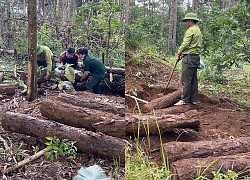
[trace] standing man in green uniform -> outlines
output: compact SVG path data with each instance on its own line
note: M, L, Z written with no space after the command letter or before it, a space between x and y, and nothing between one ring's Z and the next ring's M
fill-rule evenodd
M181 100L174 105L181 105L190 104L188 103L196 104L198 96L198 86L197 69L199 65L200 61L200 57L199 56L202 40L202 35L200 29L197 24L199 21L196 14L192 13L188 13L183 19L187 28L181 45L178 50L178 54L176 58L177 61L180 61L182 58L182 67L181 82L183 89L182 95L181 96Z
M84 73L80 80L81 81L88 79L88 78L91 73L91 79L87 82L86 87L86 91L92 92L100 94L102 93L101 90L101 86L100 88L99 84L103 78L106 71L106 68L104 64L99 60L97 58L92 56L88 54L88 49L84 48L81 48L77 50L77 55L78 53L79 59L83 59L84 69Z
M43 78L47 81L50 80L51 77L50 76L52 69L52 60L51 58L53 55L52 51L46 46L37 45L37 61L38 67L42 66L43 67L46 69L46 76Z

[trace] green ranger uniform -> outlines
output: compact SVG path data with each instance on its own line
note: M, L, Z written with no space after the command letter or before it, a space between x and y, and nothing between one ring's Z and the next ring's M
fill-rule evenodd
M52 58L53 54L50 49L46 46L42 46L38 45L37 48L37 60L38 66L44 66L47 71L47 75L50 75L52 70L52 61L51 56Z
M181 98L184 102L188 103L189 102L194 102L197 100L198 96L198 86L197 69L199 65L200 61L200 59L199 55L202 41L202 37L201 32L198 26L199 25L194 24L193 26L189 27L185 33L182 44L178 50L178 54L182 55L182 68L181 83L183 87L183 92Z
M106 68L104 64L96 58L90 55L86 55L86 56L83 61L84 65L84 71L88 71L92 74L92 78L87 82L86 86L86 90L90 92L96 91L95 92L100 94L101 93L101 89L99 85L100 82L104 76L105 72L106 72Z

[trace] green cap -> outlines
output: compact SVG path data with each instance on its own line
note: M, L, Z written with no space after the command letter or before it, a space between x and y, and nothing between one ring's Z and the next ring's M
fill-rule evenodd
M40 55L42 53L43 49L40 45L37 45L37 55Z
M194 13L187 13L183 19L184 23L186 20L194 20L199 22L199 19L198 19L196 14Z

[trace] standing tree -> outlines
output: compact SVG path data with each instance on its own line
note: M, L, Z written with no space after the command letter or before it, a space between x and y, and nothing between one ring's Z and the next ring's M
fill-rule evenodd
M37 57L36 53L37 45L37 13L36 6L37 8L36 1L32 0L28 0L28 71L27 90L28 100L31 101L35 100L37 96L37 78L36 80L37 74Z
M169 18L169 26L168 43L168 52L172 53L174 52L174 48L176 45L176 39L177 23L176 25L177 21L177 0L172 0L171 5L170 13Z

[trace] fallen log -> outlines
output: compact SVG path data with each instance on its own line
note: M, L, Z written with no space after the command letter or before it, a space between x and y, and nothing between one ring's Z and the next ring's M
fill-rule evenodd
M194 109L198 109L192 105L186 105L184 106L174 106L163 109L159 109L155 111L157 114L179 114L184 113L188 111Z
M213 179L214 177L212 173L212 172L216 172L220 170L221 174L222 173L228 174L228 170L231 170L237 173L241 172L240 176L249 175L250 175L250 152L246 152L248 153L243 153L232 155L216 157L198 158L193 158L180 160L172 163L171 168L173 174L172 179L177 180L192 180L196 178L201 175L207 179ZM197 172L201 172L198 175Z
M50 121L36 118L28 116L23 114L10 112L6 112L2 119L2 127L6 130L28 135L43 139L47 136L55 136L61 139L67 139L77 141L76 145L79 151L96 154L107 157L111 158L115 157L120 159L121 163L125 161L124 153L125 153L124 149L125 143L122 139L117 138L98 133L91 132L81 128L77 128Z
M69 94L67 94L61 93L57 98L56 96L56 100L71 104L75 106L88 108L97 110L111 113L120 115L121 116L125 116L125 108L124 104L121 104L115 103L111 100L110 100L108 96L96 97L95 94L91 93L88 93L88 96L81 96L81 97ZM55 99L51 99L52 102Z
M178 90L173 92L173 93L168 94L161 97L153 100L148 103L143 105L142 107L142 111L144 112L148 112L154 109L154 110L159 109L166 108L171 106L179 100L180 100L182 91L182 89L178 89Z
M182 159L193 158L204 158L210 156L219 156L236 154L237 153L250 152L250 137L239 137L241 138L229 139L222 139L215 141L207 141L185 142L170 142L163 145L165 151L167 156L170 161L174 161Z
M14 84L0 84L0 94L5 94L10 96L15 94L15 88L16 88Z
M93 124L93 126L96 130L105 134L117 137L123 138L126 136L131 136L136 137L138 133L138 129L139 130L139 134L140 136L144 136L148 133L152 135L158 135L159 133L157 126L156 120L157 120L159 128L160 128L160 133L162 134L166 132L170 132L177 128L191 128L197 130L199 129L200 122L196 119L186 119L184 114L177 116L179 115L162 115L158 117L156 116L141 116L143 117L127 114L124 120L109 120Z
M107 72L110 73L116 74L125 75L125 69L121 68L116 68L112 67L112 68L106 66Z
M123 117L110 113L93 109L86 108L82 107L78 107L71 104L65 103L60 101L52 100L47 99L47 100L42 101L40 108L41 115L49 119L68 125L81 128L85 128L88 130L95 131L95 130L92 126L92 124L102 121L104 121L108 120L108 119L117 121L118 120L123 119Z

